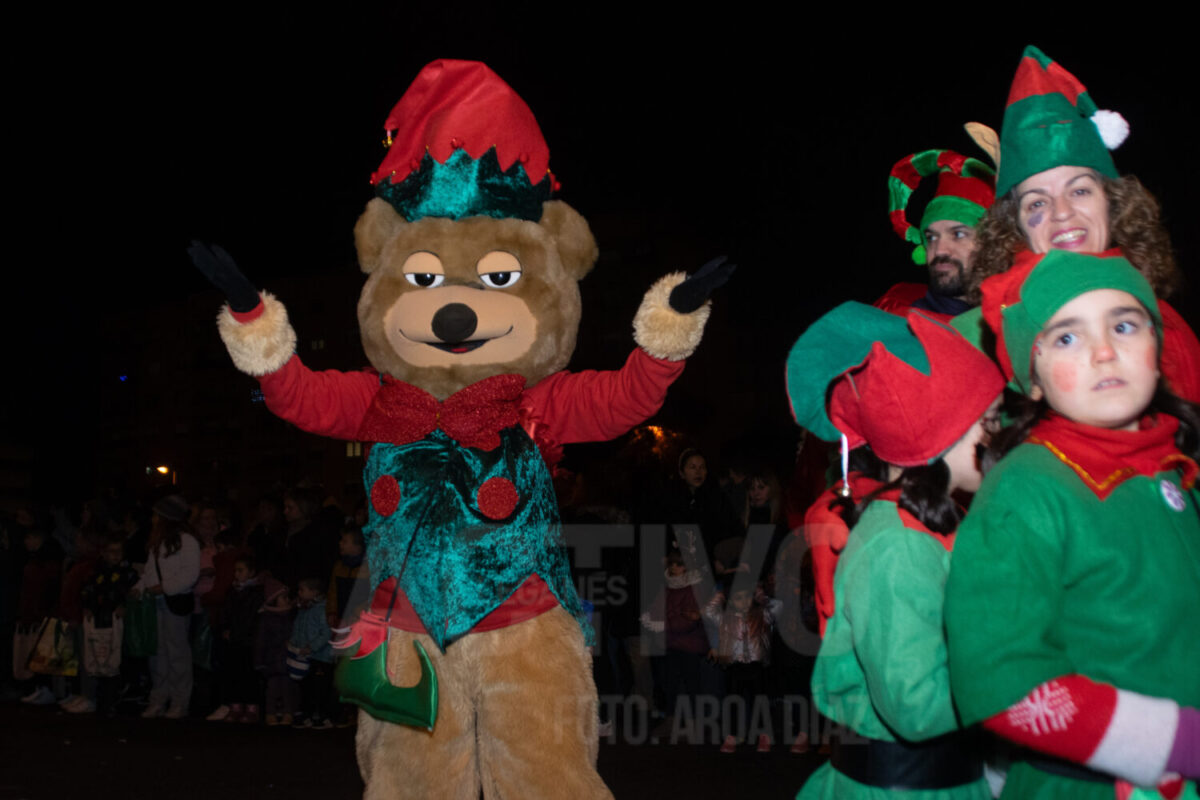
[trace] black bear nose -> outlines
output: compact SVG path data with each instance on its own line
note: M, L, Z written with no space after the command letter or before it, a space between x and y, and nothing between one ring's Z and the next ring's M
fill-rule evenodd
M477 328L478 320L474 311L467 305L460 303L450 303L439 309L432 318L432 330L435 336L445 342L455 343L468 340Z

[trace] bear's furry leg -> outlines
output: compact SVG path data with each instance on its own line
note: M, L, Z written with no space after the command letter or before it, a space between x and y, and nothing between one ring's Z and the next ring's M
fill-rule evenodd
M531 800L558 798L613 798L595 768L599 748L596 688L592 676L591 659L576 621L560 607L527 621L502 630L469 636L479 648L480 696L478 711L479 766L485 799L524 798Z
M402 686L415 685L420 675L420 665L412 644L414 638L419 640L431 658L439 683L439 709L434 731L390 723L360 712L356 748L360 771L365 785L364 800L394 800L398 798L417 798L433 800L478 800L480 788L476 751L475 711L473 707L472 690L465 681L470 675L455 667L427 635L392 630L388 642L388 672L393 683Z
M356 749L365 787L364 800L419 798L477 800L481 787L486 798L519 798L523 800L613 798L595 768L598 753L597 700L590 659L576 620L559 607L532 619L506 628L467 635L441 652L428 636L392 630L389 637L388 669L392 682L403 687L416 683L420 667L411 642L418 638L431 657L439 682L439 711L433 732L385 722L361 712Z

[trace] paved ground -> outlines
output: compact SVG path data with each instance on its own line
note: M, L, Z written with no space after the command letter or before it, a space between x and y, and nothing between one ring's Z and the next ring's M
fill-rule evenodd
M321 732L210 723L197 720L167 721L124 717L109 721L65 713L53 708L0 703L0 800L56 800L60 798L158 800L265 798L335 800L360 797L362 788L354 758L353 728ZM648 733L632 733L637 745L623 740L602 744L598 769L618 800L645 798L792 798L806 776L820 764L822 757L814 754L792 755L782 745L763 755L746 746L733 755L720 754L714 745L651 743Z

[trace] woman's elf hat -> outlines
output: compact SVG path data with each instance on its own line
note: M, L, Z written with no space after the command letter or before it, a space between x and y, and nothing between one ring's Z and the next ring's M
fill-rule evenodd
M1002 196L1026 178L1059 166L1089 167L1111 178L1117 178L1118 174L1109 151L1119 146L1129 134L1129 125L1118 112L1098 109L1085 87L1070 73L1033 46L1028 46L1019 65L1009 93L1000 136L1000 159L996 190Z
M438 60L426 65L390 113L385 123L387 154L371 179L378 196L386 200L410 222L426 216L457 218L485 215L497 218L542 219L542 205L559 186L548 168L549 150L531 109L501 78L480 61Z
M1134 268L1118 248L1097 255L1054 249L1045 254L1021 253L1008 271L988 278L981 284L983 318L996 335L996 356L1004 375L1012 381L1018 391L1028 395L1032 385L1033 348L1037 338L1047 323L1061 307L1080 295L1099 289L1113 289L1127 292L1139 301L1150 313L1161 338L1161 314L1152 288L1144 276ZM1020 358L1023 367L1017 372L1012 361L1014 354Z
M981 416L1003 388L1004 381L995 364L954 330L911 310L906 319L857 302L845 302L818 320L795 342L787 361L787 390L796 422L820 438L832 442L844 434L851 448L867 444L885 461L902 467L927 465L946 453Z
M896 232L902 239L916 245L912 255L914 262L923 266L926 262L924 232L931 223L949 219L974 227L994 202L995 171L985 163L950 150L931 149L907 156L892 167L888 180L890 202L889 217ZM938 180L935 196L926 206L918 229L909 223L906 214L908 204L921 179L937 174Z

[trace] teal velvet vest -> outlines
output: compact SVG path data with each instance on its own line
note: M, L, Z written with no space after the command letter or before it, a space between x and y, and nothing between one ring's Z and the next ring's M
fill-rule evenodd
M389 515L372 502L365 534L373 588L394 575L432 638L443 651L507 599L532 573L541 576L561 605L578 620L589 645L594 639L571 578L551 476L534 442L519 425L500 431L501 445L490 451L461 446L439 429L411 444L372 444L364 476L368 496L375 496L381 484L398 503Z

